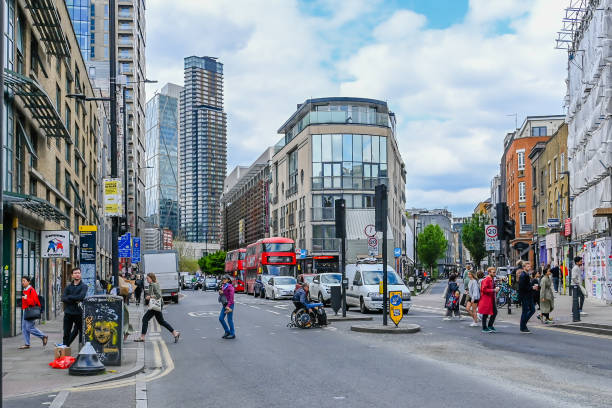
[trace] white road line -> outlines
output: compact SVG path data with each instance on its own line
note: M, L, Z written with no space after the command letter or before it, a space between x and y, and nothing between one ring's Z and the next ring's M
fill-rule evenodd
M261 309L261 308L257 306L249 305L249 307L256 309Z
M269 310L265 310L268 312L278 315L280 315L280 313L275 311Z
M52 402L50 406L50 408L61 408L66 400L69 394L69 391L64 390L59 392Z

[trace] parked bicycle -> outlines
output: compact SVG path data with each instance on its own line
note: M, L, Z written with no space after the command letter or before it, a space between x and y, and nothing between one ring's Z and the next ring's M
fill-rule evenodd
M497 285L501 288L497 294L496 302L498 309L504 306L510 301L515 304L519 302L518 291L509 286L507 282L502 282Z

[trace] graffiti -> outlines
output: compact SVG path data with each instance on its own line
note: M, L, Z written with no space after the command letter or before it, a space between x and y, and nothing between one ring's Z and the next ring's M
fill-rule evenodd
M119 365L121 362L121 344L122 340L121 331L123 315L122 302L122 298L109 295L101 295L86 298L83 303L84 307L84 330L86 339L92 344L102 362L107 365Z

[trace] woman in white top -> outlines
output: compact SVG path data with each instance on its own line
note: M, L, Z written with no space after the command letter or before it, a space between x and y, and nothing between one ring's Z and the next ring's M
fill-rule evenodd
M466 309L472 318L474 322L469 325L475 328L479 326L478 322L477 311L478 304L480 297L480 286L478 281L475 276L473 271L469 270L468 273L469 282L468 285L468 302L466 305Z

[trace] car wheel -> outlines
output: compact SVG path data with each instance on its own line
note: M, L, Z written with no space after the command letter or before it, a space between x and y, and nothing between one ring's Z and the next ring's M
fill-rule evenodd
M321 292L320 292L318 296L318 300L320 304L321 302L325 307L325 302Z
M368 312L368 310L366 306L365 305L363 298L360 298L360 312L363 314L367 314Z

